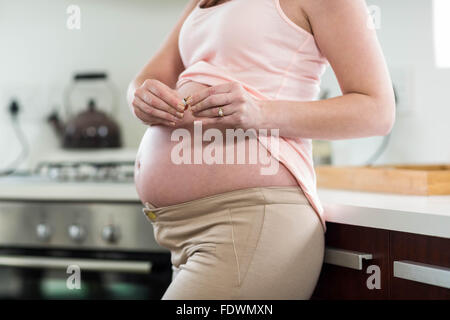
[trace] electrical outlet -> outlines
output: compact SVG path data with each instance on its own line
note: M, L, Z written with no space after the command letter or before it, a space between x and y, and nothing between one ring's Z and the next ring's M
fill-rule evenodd
M0 98L0 122L2 125L10 122L10 112L9 108L12 101L15 100L21 105L20 100L20 95L19 97L20 90L19 88L11 85L1 85Z
M8 109L10 104L13 99L17 101L20 107L20 112L19 117L22 122L34 122L39 121L42 117L43 112L47 112L47 93L44 87L38 86L34 84L23 84L19 85L10 85L4 88L0 102L3 110L2 115L8 115Z

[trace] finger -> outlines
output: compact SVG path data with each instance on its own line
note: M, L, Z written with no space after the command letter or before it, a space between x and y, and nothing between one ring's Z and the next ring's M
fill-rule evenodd
M177 93L173 90L163 83L157 80L149 80L144 83L145 87L154 95L158 97L170 106L175 109L181 112L184 111L184 105L183 100L179 98Z
M152 125L157 124L163 124L171 127L176 126L176 123L172 121L170 121L163 119L155 117L150 116L138 108L136 108L135 111L136 116L140 119L143 123Z
M225 106L210 108L194 114L197 117L205 117L209 118L216 117L220 117L219 113L221 108L224 116L228 116L233 114L237 111L232 105Z
M233 82L229 82L227 83L209 87L201 90L191 95L190 104L192 106L194 106L208 97L217 94L226 93L231 92L233 88L236 84Z
M215 94L210 96L206 98L202 101L191 107L192 112L197 113L207 109L222 106L230 105L233 101L233 95L230 93L223 93L219 94Z
M156 109L157 108L150 107L143 101L138 97L135 97L134 102L133 100L133 105L143 113L147 115L147 116L154 117L166 120L172 122L177 122L179 119L176 117L167 112Z
M135 96L135 98L137 98L141 100L147 104L147 107L143 109L143 111L147 111L152 108L152 107L169 113L179 118L183 118L183 113L178 111L172 107L168 105L165 101L161 100L160 98L153 94L149 91L145 90L141 91L136 91Z
M140 109L136 107L134 109L134 113L137 118L144 123L146 123L150 124L154 122L155 122L155 118L150 116Z

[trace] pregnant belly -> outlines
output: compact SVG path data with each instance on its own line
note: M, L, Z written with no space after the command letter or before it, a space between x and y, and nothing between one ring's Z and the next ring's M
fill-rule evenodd
M231 144L225 142L225 128L218 128L223 135L224 139L220 145L214 139L210 142L200 138L200 144L194 144L194 122L195 118L188 110L179 128L171 128L163 126L152 126L147 129L141 141L136 161L135 180L137 191L142 202L149 202L156 206L166 206L180 203L216 194L251 187L280 186L290 186L297 185L296 180L288 170L267 153L265 149L260 147L255 138L245 139L241 141L236 140ZM185 97L207 86L193 82L188 82L177 90L180 97ZM189 132L191 139L186 145L192 148L181 149L181 140L171 138L174 130ZM203 151L202 155L211 154L216 156L222 154L223 163L212 163L202 156L199 162L194 160L194 155L199 149ZM251 152L256 150L250 146L258 145L258 156L262 151L266 161L249 161ZM226 156L231 147L234 151L234 161L226 161ZM185 155L184 151L189 149L191 153L190 161L179 162ZM245 153L245 161L240 163L237 159L241 152ZM214 143L216 152L208 153L204 152ZM261 170L270 168L270 174L263 175ZM203 135L208 127L202 127Z

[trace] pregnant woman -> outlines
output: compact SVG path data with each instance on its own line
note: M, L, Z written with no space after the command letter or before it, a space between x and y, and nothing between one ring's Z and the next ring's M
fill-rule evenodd
M138 151L135 181L147 217L153 225L156 241L170 250L173 267L173 279L162 299L309 299L313 292L323 263L325 222L322 206L317 196L312 158L311 139L340 139L384 135L390 131L394 121L394 97L387 68L363 0L191 0L177 24L160 49L145 66L129 86L129 102L135 116L148 126ZM342 91L342 96L315 102L319 90L320 78L328 64L334 69Z

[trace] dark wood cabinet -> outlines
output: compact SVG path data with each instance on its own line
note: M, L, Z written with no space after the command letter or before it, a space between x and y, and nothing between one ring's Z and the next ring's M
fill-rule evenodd
M318 284L315 291L314 298L319 299L387 299L389 295L389 288L388 284L389 274L389 231L362 227L356 227L331 223L327 223L326 243L327 247L352 251L363 253L368 253L374 255L372 260L363 261L362 270L357 270L346 267L328 264L324 264ZM367 286L367 280L370 275L366 273L368 265L376 265L380 267L380 279L381 289L369 289Z
M450 268L450 239L446 239L400 232L391 232L390 239L391 257L390 272L394 275L394 262L403 262L414 265L417 264L423 264L432 268ZM393 276L390 283L391 299L450 299L450 289L400 278Z
M417 265L419 269L423 266L428 269L442 271L440 275L446 274L450 267L450 239L440 238L386 230L332 223L327 223L326 245L329 250L337 253L339 257L336 261L343 260L345 264L337 265L333 261L324 264L317 286L312 299L350 299L355 300L394 299L450 299L450 290L433 284L427 284L411 280L411 276ZM351 265L349 258L354 258L360 255L367 257L362 262L359 269ZM373 276L379 277L379 287L373 287ZM394 276L394 263L396 263L396 271L399 276ZM368 279L372 285L367 285Z

